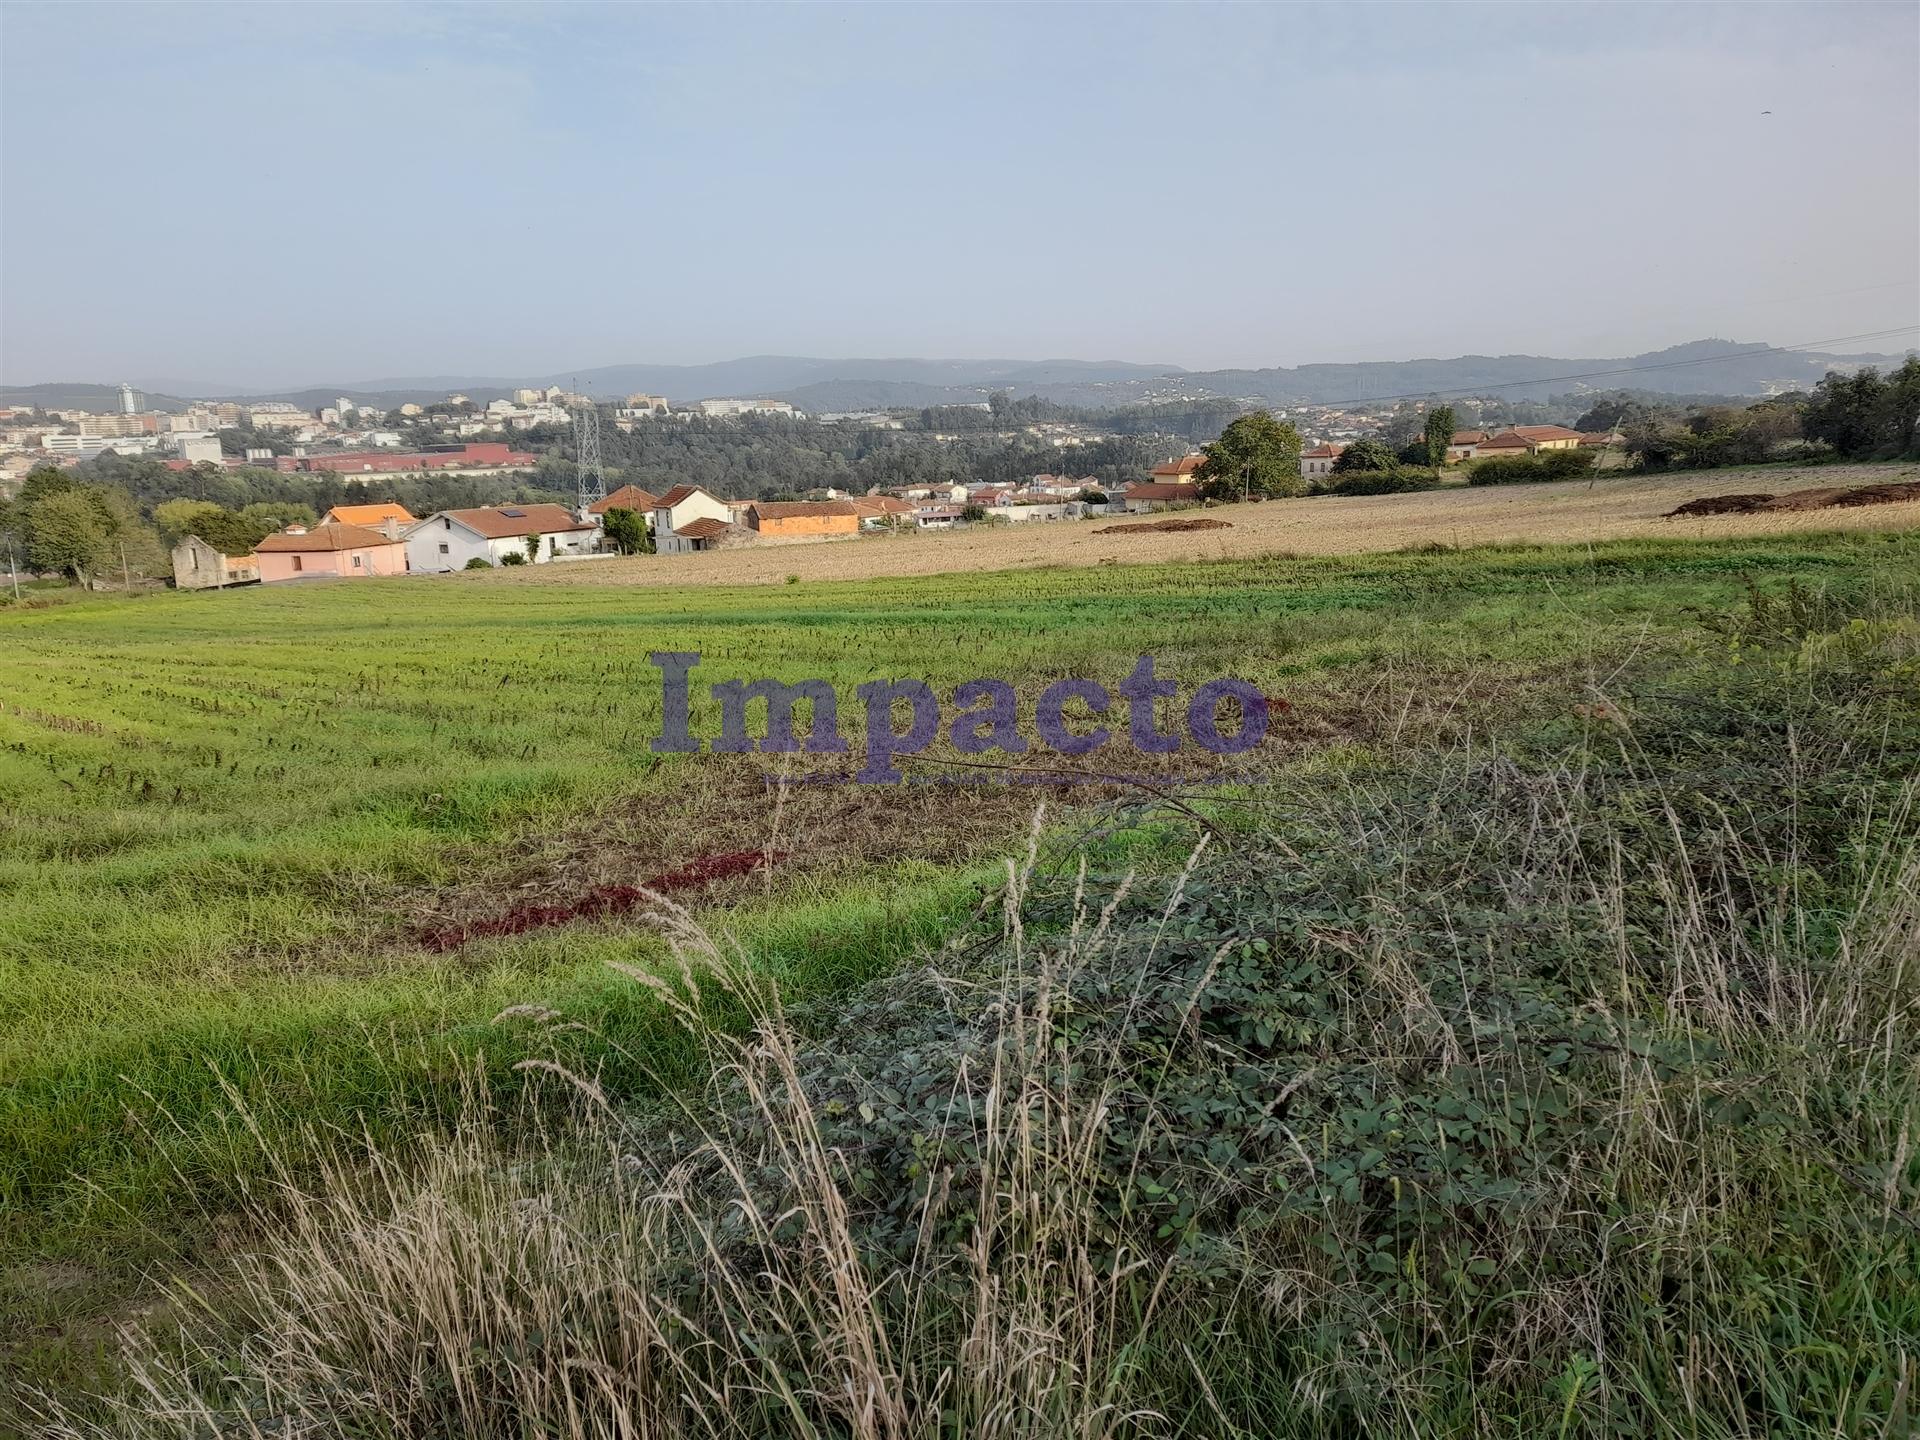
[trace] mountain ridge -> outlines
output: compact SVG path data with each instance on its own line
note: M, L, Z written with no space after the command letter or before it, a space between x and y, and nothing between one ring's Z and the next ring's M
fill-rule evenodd
M1710 337L1632 356L1569 358L1527 354L1479 355L1200 371L1127 361L859 358L759 355L695 366L623 364L520 377L427 376L403 377L275 390L148 394L152 409L181 409L193 399L281 400L313 408L340 396L383 407L436 400L456 390L482 404L523 387L565 386L607 399L635 392L661 394L677 405L726 395L785 400L809 412L981 402L996 389L1082 406L1115 407L1184 398L1227 398L1255 404L1349 404L1448 394L1498 394L1510 399L1539 399L1569 391L1634 388L1674 394L1761 395L1811 387L1829 368L1899 364L1901 355L1801 351ZM77 409L117 394L117 387L76 383L0 387L0 402ZM36 397L84 395L80 401Z

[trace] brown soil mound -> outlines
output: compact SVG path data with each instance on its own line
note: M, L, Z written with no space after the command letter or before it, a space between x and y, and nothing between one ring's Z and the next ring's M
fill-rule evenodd
M1684 503L1668 513L1670 517L1755 513L1770 506L1776 497L1767 493L1747 493L1698 498Z
M1174 518L1158 521L1121 524L1108 526L1096 530L1094 534L1179 533L1232 528L1231 522L1206 518Z
M1669 517L1759 513L1764 512L1805 512L1837 507L1844 508L1920 500L1920 483L1886 483L1859 487L1817 487L1775 495L1759 493L1703 497L1686 502L1668 513Z
M1866 486L1844 491L1831 502L1835 506L1847 507L1920 500L1920 483L1892 483Z
M1770 511L1808 511L1826 508L1839 502L1839 498L1848 492L1846 487L1820 487L1790 492L1776 496L1770 503L1760 508Z

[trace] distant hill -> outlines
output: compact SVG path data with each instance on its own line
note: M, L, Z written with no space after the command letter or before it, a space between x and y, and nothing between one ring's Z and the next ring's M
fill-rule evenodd
M0 406L34 406L50 409L70 409L101 413L117 412L120 406L119 385L72 382L52 382L22 386L0 386ZM177 396L142 391L147 409L165 412L184 410L192 401Z
M1830 368L1862 364L1897 365L1902 357L1773 350L1763 345L1708 339L1629 357L1558 358L1532 355L1482 356L1187 373L1182 381L1214 393L1270 403L1293 402L1342 403L1435 392L1491 392L1508 399L1546 399L1550 394L1624 388L1676 394L1705 392L1754 396L1812 387Z
M881 359L756 356L698 366L631 364L521 377L436 376L384 379L270 392L202 392L201 398L270 399L316 408L340 396L383 408L437 400L456 390L483 404L522 386L562 385L607 399L635 392L662 394L675 404L725 396L780 398L811 412L978 402L996 389L1082 406L1112 407L1217 396L1260 403L1356 403L1400 396L1494 394L1517 400L1590 390L1633 389L1676 395L1705 393L1754 396L1812 387L1830 368L1898 364L1901 357L1776 350L1763 344L1707 339L1628 357L1565 358L1524 354L1204 371L1118 361ZM118 399L114 386L71 384L0 388L0 403L40 404L58 408L111 409ZM148 394L152 409L179 409L189 402L172 394Z

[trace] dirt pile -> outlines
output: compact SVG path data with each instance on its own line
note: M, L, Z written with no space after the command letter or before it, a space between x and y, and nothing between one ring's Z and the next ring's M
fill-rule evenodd
M1816 487L1777 495L1766 493L1742 493L1698 498L1684 503L1668 513L1668 517L1693 517L1771 512L1804 512L1832 508L1845 508L1920 500L1920 483L1888 483L1856 487Z
M1231 522L1207 518L1171 518L1159 521L1120 524L1103 527L1095 531L1095 535L1118 534L1179 533L1233 528Z

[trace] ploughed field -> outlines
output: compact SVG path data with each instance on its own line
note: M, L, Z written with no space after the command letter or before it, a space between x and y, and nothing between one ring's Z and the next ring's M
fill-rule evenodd
M0 615L0 1210L9 1215L0 1302L55 1326L124 1268L195 1248L244 1186L255 1147L247 1126L311 1122L393 1136L438 1124L472 1064L509 1083L521 1041L493 1018L510 1005L550 1006L579 1021L571 1058L612 1084L665 1084L698 1068L698 1050L607 962L652 966L663 952L628 901L643 884L725 922L790 999L836 996L961 927L1027 826L1038 791L992 770L940 772L981 784L809 784L834 758L651 753L663 716L654 651L695 652L693 734L721 733L706 686L729 680L821 678L837 688L851 771L862 759L860 683L925 678L952 719L954 685L980 676L1007 680L1019 695L1028 753L978 762L1079 774L1059 803L1089 810L1143 796L1196 805L1204 752L1145 758L1111 746L1065 759L1039 748L1032 703L1052 680L1081 676L1116 688L1145 653L1185 699L1202 680L1236 675L1273 699L1270 735L1251 758L1288 781L1506 718L1566 716L1649 656L1722 647L1699 616L1739 605L1752 584L1871 589L1920 574L1920 537L1880 512L1889 529L1725 539L1641 539L1588 545L1142 565L683 589L625 584L625 566L577 566L552 585L500 574L91 601ZM1108 778L1148 768L1145 787Z
M1920 479L1920 466L1908 464L1776 465L1650 475L1607 470L1578 481L1471 487L1455 483L1434 491L1374 496L1327 496L1210 507L1203 527L1159 524L1193 519L1197 513L970 528L966 531L777 545L672 557L666 566L649 557L523 569L515 582L531 585L622 582L637 585L783 583L789 573L810 580L845 580L1040 566L1084 566L1257 557L1281 552L1305 555L1358 554L1440 544L1455 548L1633 539L1718 539L1815 531L1920 528L1920 502L1852 508L1674 516L1676 508L1705 496L1910 483Z

